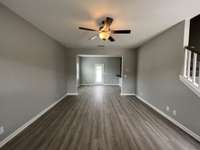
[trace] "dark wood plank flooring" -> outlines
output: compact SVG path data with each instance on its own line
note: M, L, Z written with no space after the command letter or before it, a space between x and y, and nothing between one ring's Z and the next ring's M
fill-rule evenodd
M92 87L87 86L80 88L80 96L71 96L67 97L25 130L4 146L1 150L200 150L200 144L188 135L148 107L134 97L121 97L119 94L119 88L111 86L96 86Z

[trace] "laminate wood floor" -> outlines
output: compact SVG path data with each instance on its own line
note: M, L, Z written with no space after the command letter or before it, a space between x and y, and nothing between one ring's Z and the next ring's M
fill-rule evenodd
M138 100L137 98L131 96L127 97L119 95L119 88L112 86L86 86L80 88L80 96L70 96L66 98L49 111L15 138L4 146L1 150L200 150L200 144L188 135Z

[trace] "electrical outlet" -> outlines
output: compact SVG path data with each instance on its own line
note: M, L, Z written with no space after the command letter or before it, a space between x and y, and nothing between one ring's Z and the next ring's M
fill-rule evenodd
M168 111L169 113L170 107L168 106L166 106L166 111Z
M177 112L176 114L176 110L173 110L173 115L176 116Z
M2 125L0 128L0 134L1 136L4 132L4 127Z

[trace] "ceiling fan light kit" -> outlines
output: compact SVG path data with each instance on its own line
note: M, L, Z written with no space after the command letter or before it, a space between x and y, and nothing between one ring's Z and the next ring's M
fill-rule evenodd
M113 21L113 18L109 17L107 17L102 21L102 25L99 28L99 30L92 29L84 27L79 27L80 30L84 30L89 31L98 32L98 35L99 39L104 40L104 41L109 40L110 42L114 42L115 40L112 36L112 34L130 34L131 32L131 30L111 30L111 28L110 27ZM92 40L97 39L95 38L89 38Z
M106 41L104 40L108 40L111 34L111 32L109 31L100 31L99 33L99 37L100 39Z

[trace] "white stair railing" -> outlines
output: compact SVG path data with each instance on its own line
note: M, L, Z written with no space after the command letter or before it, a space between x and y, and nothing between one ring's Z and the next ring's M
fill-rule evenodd
M192 85L198 87L200 90L200 63L198 59L198 57L199 53L198 55L196 52L191 51L187 49L185 49L184 67L184 72L183 74L185 79L186 79L191 82Z

